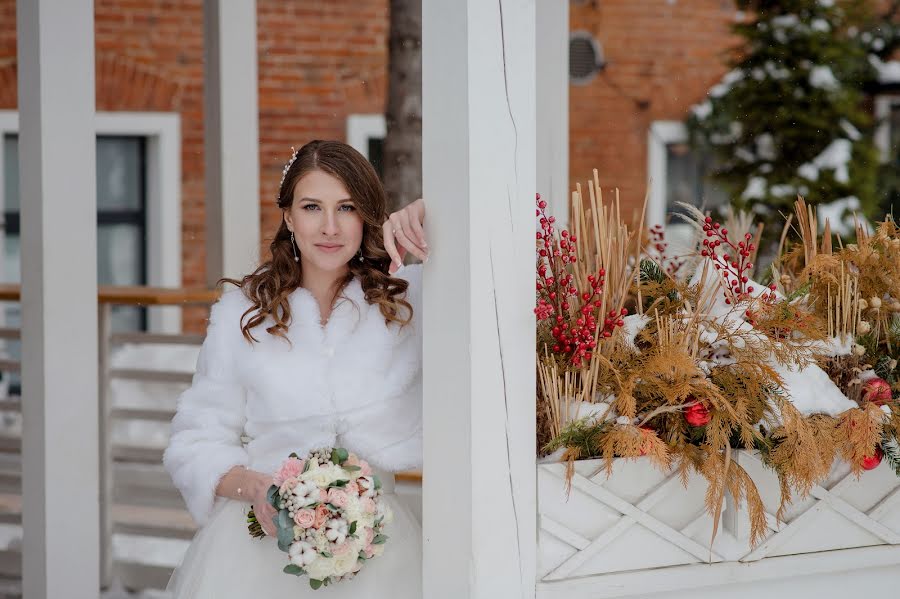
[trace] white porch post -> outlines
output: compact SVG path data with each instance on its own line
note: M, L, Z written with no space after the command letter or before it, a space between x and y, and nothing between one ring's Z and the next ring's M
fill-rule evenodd
M50 597L97 598L99 589L97 274L96 219L94 40L93 4L91 0L21 0L17 3L18 101L20 116L20 160L22 292L23 484L23 596L33 599Z
M424 596L430 599L534 597L536 529L534 314L535 76L535 0L423 0L423 169L428 227L435 255L426 269L425 291L424 392L425 447L424 488Z
M255 0L204 0L205 71L205 151L207 282L210 287L222 276L237 277L250 271L258 261L260 240L259 163L256 8Z
M537 189L548 202L560 228L566 228L569 216L569 98L569 0L539 0L537 6Z

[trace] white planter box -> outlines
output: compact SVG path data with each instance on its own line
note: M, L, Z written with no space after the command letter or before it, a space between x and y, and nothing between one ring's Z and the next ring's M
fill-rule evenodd
M745 505L738 509L728 499L712 552L709 546L713 523L702 502L708 485L702 477L692 476L684 488L677 473L661 473L646 459L615 459L612 474L608 479L600 460L577 461L570 498L565 498L565 464L538 465L539 536L537 557L538 597L614 597L819 573L893 565L895 573L900 573L900 480L885 463L857 479L842 462L835 465L828 480L805 500L796 499L779 527L774 517L780 500L777 477L762 465L755 453L740 451L735 458L754 478L765 504L770 527L765 541L751 549Z

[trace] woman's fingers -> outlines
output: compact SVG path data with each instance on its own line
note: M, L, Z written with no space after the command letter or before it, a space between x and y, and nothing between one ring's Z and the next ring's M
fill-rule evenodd
M401 245L420 259L424 261L427 257L427 251L416 243L415 238L416 237L412 230L408 211L404 210L391 214L390 221L394 224L393 233L396 239Z
M383 237L385 249L391 258L392 262L388 272L392 274L402 265L405 249L399 250L396 245L393 231L395 226L390 219L383 224Z
M409 219L410 227L417 240L418 245L427 252L428 245L426 241L423 225L425 213L424 206L424 202L421 198L410 204L409 209L411 215Z

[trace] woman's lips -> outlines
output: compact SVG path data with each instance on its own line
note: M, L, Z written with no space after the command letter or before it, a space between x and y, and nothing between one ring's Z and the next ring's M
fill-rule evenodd
M316 247L322 251L328 253L333 253L339 251L343 247L342 245L326 244L315 244Z

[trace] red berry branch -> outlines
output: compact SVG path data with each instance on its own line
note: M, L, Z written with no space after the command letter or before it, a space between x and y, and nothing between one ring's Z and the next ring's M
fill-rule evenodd
M685 263L685 260L679 260L676 256L669 257L665 254L669 244L665 239L665 233L662 225L656 224L650 230L650 241L652 245L657 252L659 257L659 262L663 267L668 275L674 277Z
M552 350L556 353L565 354L576 367L591 360L592 354L597 345L596 333L598 328L597 313L601 307L606 272L602 267L598 272L587 277L587 290L579 294L575 284L571 266L577 262L577 238L565 229L555 236L555 217L546 215L547 203L536 193L537 216L542 230L536 233L538 251L536 291L538 296L535 313L539 322L554 319L551 333L555 341ZM615 327L625 324L621 317L628 313L624 307L621 311L611 310L604 320L600 333L603 337L610 337Z
M728 237L728 230L707 216L703 225L703 230L707 236L702 243L701 255L710 258L713 262L714 268L720 272L726 284L725 297L725 303L730 304L749 299L754 287L749 284L749 278L748 274L752 272L753 265L749 258L752 252L756 249L754 244L750 241L752 237L751 233L746 233L743 240L736 244ZM763 294L762 299L766 301L774 300L775 283L770 286L772 293ZM724 244L725 248L719 249Z

